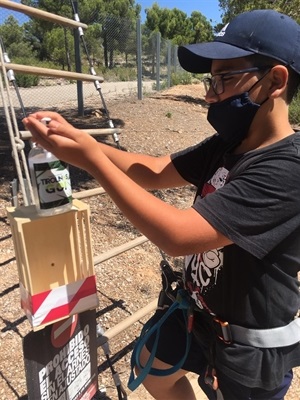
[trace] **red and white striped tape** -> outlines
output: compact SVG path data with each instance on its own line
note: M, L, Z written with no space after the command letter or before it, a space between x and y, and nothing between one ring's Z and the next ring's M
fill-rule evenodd
M95 274L85 279L81 280L40 293L32 295L28 292L24 286L20 283L21 299L21 305L31 323L34 327L51 323L59 319L94 308L98 307L98 299L96 289L96 283Z

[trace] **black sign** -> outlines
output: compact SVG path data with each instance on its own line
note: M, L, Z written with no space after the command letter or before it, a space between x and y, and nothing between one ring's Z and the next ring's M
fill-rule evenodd
M28 395L29 400L87 400L92 399L98 389L97 356L96 329L96 314L95 310L91 310L70 317L64 320L45 327L42 331L31 332L24 338L23 347Z

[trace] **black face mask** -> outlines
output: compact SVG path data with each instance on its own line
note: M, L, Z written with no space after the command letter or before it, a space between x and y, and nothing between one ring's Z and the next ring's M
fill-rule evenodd
M244 92L244 93L228 98L223 101L211 104L208 111L207 119L223 140L228 143L237 144L241 142L246 136L249 130L251 124L257 112L261 105L253 102L249 97L249 92Z
M235 144L239 144L246 136L254 118L258 110L268 99L264 100L261 104L254 103L249 96L250 91L270 72L268 70L258 81L254 83L248 91L241 94L230 97L220 102L212 103L209 108L207 118L208 121L222 138L226 143Z

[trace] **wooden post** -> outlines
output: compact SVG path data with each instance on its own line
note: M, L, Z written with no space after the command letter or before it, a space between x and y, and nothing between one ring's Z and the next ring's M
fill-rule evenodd
M48 76L62 78L71 79L94 82L94 81L98 80L102 82L104 81L103 77L90 75L89 74L79 73L67 71L59 70L44 68L25 65L20 64L8 63L4 63L4 67L8 70L12 69L16 72L21 72L34 75ZM2 63L0 61L0 67L2 67Z
M20 281L21 304L34 330L38 330L48 325L72 315L97 307L98 303L91 243L89 215L89 207L79 200L74 200L72 210L64 213L47 217L38 217L34 206L14 208L8 208L8 216L11 226Z
M54 23L72 28L83 27L81 28L87 29L87 25L83 23L79 22L44 11L34 7L32 7L6 0L0 0L0 7L6 8L15 11L20 12L29 16L46 20Z

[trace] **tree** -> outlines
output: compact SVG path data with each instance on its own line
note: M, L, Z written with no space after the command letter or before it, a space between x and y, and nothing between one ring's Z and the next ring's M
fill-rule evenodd
M135 4L135 0L81 0L78 4L78 12L81 22L85 23L90 27L85 33L85 40L88 50L92 52L96 58L100 58L102 49L101 44L103 48L104 57L106 66L113 67L114 63L114 51L116 50L128 52L132 43L132 29L135 29L136 19L140 13L141 7ZM46 21L37 19L31 19L26 28L27 32L27 37L30 41L32 45L37 51L41 60L53 58L53 53L49 54L49 46L46 44L45 39L49 40L49 33L58 27ZM22 3L31 6L40 8L49 12L64 16L69 18L73 18L73 9L71 0L22 0ZM69 34L65 31L63 35L65 39L64 47L66 54L65 60L72 59L72 55L69 50L71 47ZM59 59L63 60L60 55Z
M189 43L193 43L212 38L212 27L208 20L200 12L194 11L189 18L187 14L176 8L172 9L164 8L160 8L158 4L155 2L151 8L146 9L146 19L145 26L151 31L161 32L162 38L171 40L175 44L179 45Z
M151 59L152 73L153 75L155 68L157 51L156 53L157 36L155 33L159 32L162 39L161 47L164 44L169 46L168 41L171 41L173 45L181 45L189 43L194 43L204 41L211 40L213 36L213 31L210 22L200 12L196 11L192 12L191 17L188 17L186 13L176 8L171 9L159 7L158 3L154 3L151 8L146 9L146 20L144 26L144 32L147 33L143 35L143 48L148 50L144 53L149 55Z
M162 38L166 39L170 39L174 44L190 34L192 27L190 22L187 17L187 14L175 8L173 10L166 8L160 8L158 4L154 3L152 7L146 10L146 19L145 26L151 31L156 32L160 32Z
M190 18L192 26L193 31L193 35L192 42L195 43L203 42L212 40L213 36L212 26L206 18L206 17L201 14L201 13L197 11L193 11Z
M48 59L56 64L62 65L61 66L64 70L66 65L68 70L71 70L71 59L74 59L74 43L71 32L62 27L57 27L46 33L44 40L44 47L48 55Z
M19 25L17 20L12 16L10 16L5 20L3 25L0 25L0 35L6 48L8 48L14 43L19 43L24 41L24 29Z
M102 32L105 67L114 68L114 51L117 50L125 53L126 60L129 51L132 50L132 34L135 30L136 24L136 20L140 13L141 9L140 5L135 5L135 0L103 0L104 8L102 23Z
M26 40L24 27L20 26L17 21L13 16L9 16L0 27L0 37L2 40L5 50L12 61L16 61L16 59L32 57L34 53L32 48Z
M61 52L63 48L65 52L64 62L62 62L62 57L57 57L61 60L60 64L64 67L67 62L69 71L71 68L71 56L69 50L70 46L70 36L65 28L64 28L42 19L31 18L29 22L25 24L26 28L26 35L33 47L37 52L40 60L53 60L53 53L49 51L49 47L46 42L46 37L49 42L49 36L53 30L54 37L56 35L55 30L62 29L61 34L64 40L62 44L60 39L60 47L59 52ZM34 7L56 14L61 15L65 17L72 18L72 10L70 1L64 0L57 1L53 0L21 0L22 3L29 6Z
M255 9L273 9L280 12L284 13L299 21L299 12L300 0L219 0L219 4L220 8L224 11L223 18L223 22L226 23L233 19L237 15L243 12Z

